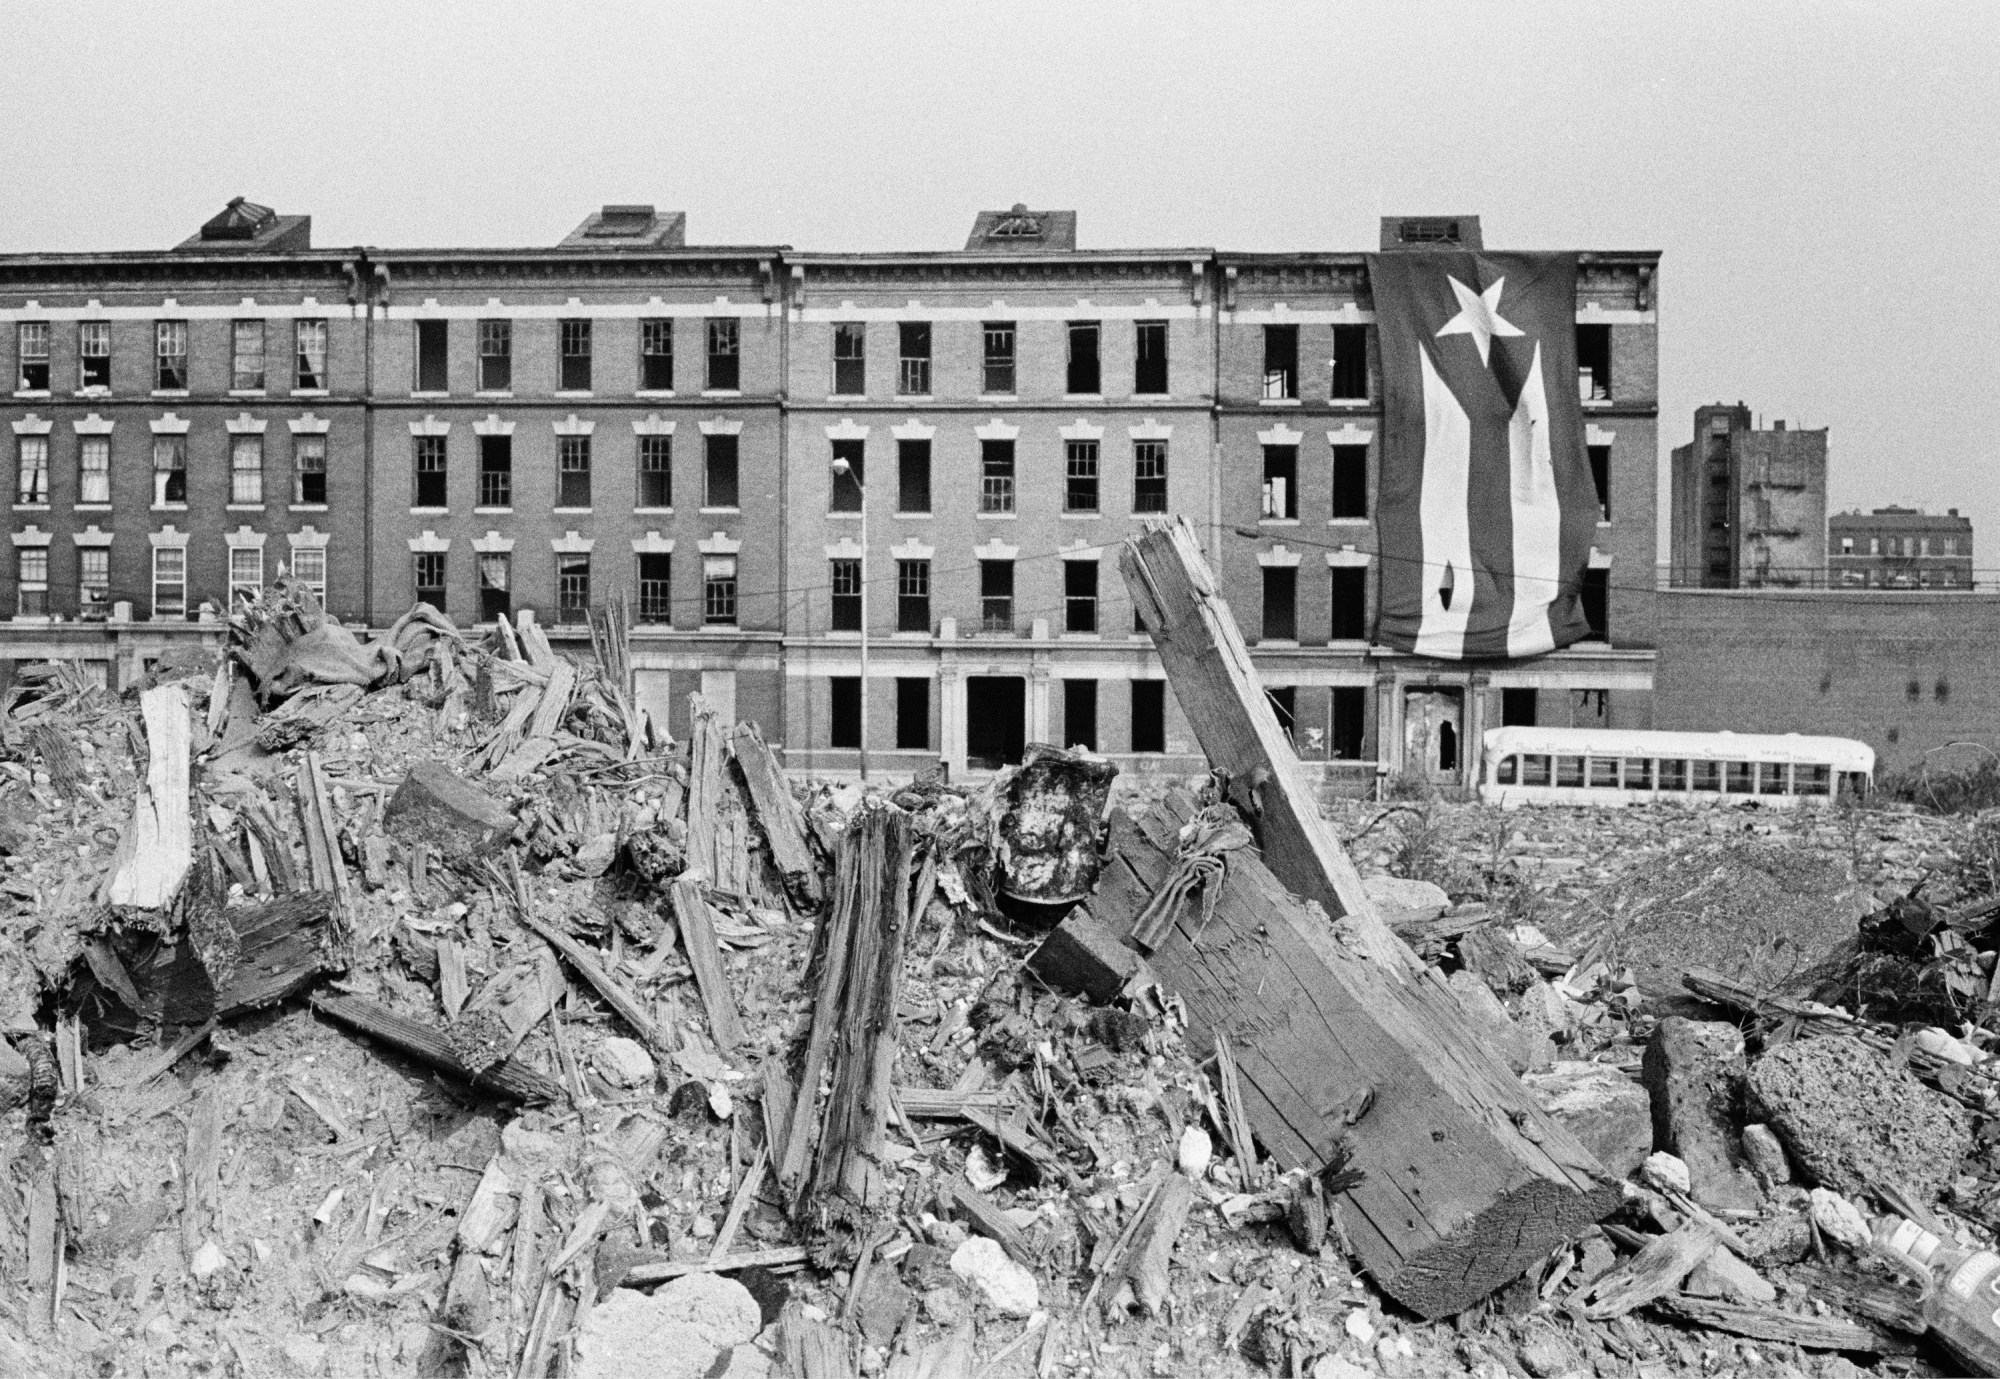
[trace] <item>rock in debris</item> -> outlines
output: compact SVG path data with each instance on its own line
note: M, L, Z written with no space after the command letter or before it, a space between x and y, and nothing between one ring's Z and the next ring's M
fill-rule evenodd
M1749 1070L1751 1101L1780 1137L1791 1159L1814 1183L1848 1194L1866 1192L1876 1183L1898 1186L1926 1205L1935 1200L1973 1148L1968 1113L1958 1103L1924 1086L1911 1072L1852 1037L1799 1039L1763 1055Z
M1653 1140L1650 1100L1645 1089L1613 1066L1581 1062L1558 1062L1546 1072L1528 1072L1521 1080L1535 1100L1586 1147L1613 1178L1625 1178L1636 1172L1651 1151Z
M1788 1184L1791 1180L1790 1167L1781 1143L1769 1126L1761 1123L1753 1123L1744 1126L1741 1137L1743 1150L1751 1168L1761 1182L1768 1187Z
M1764 1305L1776 1301L1777 1290L1750 1266L1726 1249L1718 1249L1711 1252L1686 1280L1683 1290L1697 1296L1716 1298L1751 1305Z
M974 1237L957 1248L949 1264L954 1273L978 1289L998 1311L1010 1316L1028 1317L1038 1305L1038 1288L1034 1275L1009 1257L998 1243L986 1237Z
M1490 1045L1514 1073L1521 1074L1530 1070L1549 1068L1555 1061L1554 1046L1547 1037L1535 1031L1521 1029L1516 1025L1499 999L1479 977L1462 969L1448 976L1446 983L1470 1021L1486 1036Z
M1700 1022L1672 1016L1660 1021L1643 1055L1642 1078L1651 1096L1654 1145L1677 1156L1688 1165L1693 1197L1712 1208L1755 1210L1761 1198L1755 1182L1743 1163L1734 1139L1740 1083L1744 1071L1741 1036L1734 1026L1718 1022Z
M578 1338L578 1379L696 1379L724 1371L733 1360L732 1348L746 1346L762 1328L761 1313L755 1298L740 1284L711 1273L695 1273L673 1280L649 1296L634 1289L618 1288L591 1310Z
M1809 1196L1811 1220L1824 1235L1858 1252L1868 1250L1872 1238L1868 1220L1854 1204L1838 1192L1825 1188L1813 1188Z
M1367 877L1362 882L1364 891L1376 904L1385 922L1392 924L1417 922L1438 919L1451 906L1451 900L1447 892L1433 882L1396 877L1384 874Z
M630 1038L614 1037L605 1041L595 1055L595 1062L600 1072L617 1087L637 1087L650 1085L656 1074L654 1061L643 1046Z
M436 762L420 762L411 769L392 797L383 817L385 831L407 842L423 842L443 856L486 854L506 844L514 829L515 820L497 800Z

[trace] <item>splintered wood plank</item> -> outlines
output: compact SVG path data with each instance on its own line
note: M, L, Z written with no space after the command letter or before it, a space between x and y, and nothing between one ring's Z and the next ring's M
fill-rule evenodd
M1462 1310L1613 1209L1619 1197L1588 1152L1544 1112L1482 1044L1458 1037L1451 994L1433 979L1408 980L1344 944L1316 911L1287 893L1260 858L1237 854L1205 926L1198 906L1189 906L1148 960L1157 978L1188 1008L1190 1049L1204 1059L1226 1038L1234 1057L1243 1108L1257 1139L1282 1168L1317 1172L1343 1159L1366 1176L1345 1195L1347 1228L1362 1262L1387 1292L1427 1318ZM1137 826L1113 813L1111 855L1098 899L1100 912L1115 904L1127 920L1174 870L1170 841L1188 802L1163 803Z
M1120 571L1153 640L1175 697L1213 769L1227 773L1232 800L1250 821L1266 864L1288 889L1319 904L1330 917L1344 917L1358 948L1393 972L1413 979L1422 966L1382 919L1340 843L1321 816L1291 744L1276 720L1244 641L1204 559L1191 524L1177 517L1127 540L1120 553Z
M818 909L823 899L817 865L808 843L804 822L783 774L756 724L746 722L737 726L734 737L735 758L743 775L755 813L783 881L787 897L799 911L810 913Z
M164 906L176 896L192 863L192 829L189 793L192 728L185 689L176 683L143 691L140 699L148 753L147 774L135 804L133 817L120 841L102 900L109 905L156 909Z
M716 712L700 694L690 694L691 729L686 823L688 864L712 884L720 885L722 868L717 859L718 823L723 805L722 796L726 783L727 749L725 731Z
M708 1017L711 1035L723 1056L732 1056L745 1038L735 1003L724 973L711 914L697 882L684 877L676 879L670 888L675 917Z

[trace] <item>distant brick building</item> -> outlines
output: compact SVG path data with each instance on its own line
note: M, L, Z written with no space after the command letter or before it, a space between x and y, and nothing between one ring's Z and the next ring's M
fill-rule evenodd
M1693 443L1673 449L1671 465L1672 510L1670 580L1674 586L1716 588L1819 587L1825 583L1826 549L1827 430L1790 430L1782 420L1765 430L1756 429L1748 407L1712 404L1696 409Z
M1954 508L1941 517L1910 508L1890 506L1866 512L1841 512L1828 519L1828 550L1831 581L1838 587L1905 589L1971 590L1975 584L1972 523Z

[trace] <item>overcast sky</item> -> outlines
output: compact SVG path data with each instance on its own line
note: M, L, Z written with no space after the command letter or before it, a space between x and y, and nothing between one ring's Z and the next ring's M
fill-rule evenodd
M757 5L417 3L293 6L115 1L70 8L0 0L8 79L0 85L0 252L170 246L234 195L311 216L321 245L550 245L599 203L634 200L687 211L691 240L841 249L956 248L979 207L1076 208L1083 247L1193 245L1243 249L1369 249L1381 213L1478 212L1492 247L1661 249L1662 451L1686 438L1698 402L1742 399L1763 418L1831 429L1831 506L1907 502L1966 510L1982 530L1982 567L2000 566L2000 494L1992 420L2000 328L2000 3L1543 3L1225 4Z

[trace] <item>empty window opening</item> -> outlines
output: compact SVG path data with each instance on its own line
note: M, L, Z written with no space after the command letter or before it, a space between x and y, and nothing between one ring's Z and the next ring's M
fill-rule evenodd
M864 463L864 447L862 442L850 440L832 442L832 462L829 474L831 484L829 512L858 512L862 510L865 478Z
M560 436L558 440L558 458L559 462L557 508L588 509L591 505L591 438L587 436Z
M1093 679L1071 679L1063 681L1063 742L1070 747L1096 751L1098 747L1097 706L1098 682Z
M1265 695L1280 729L1288 739L1295 739L1297 691L1295 686L1266 686Z
M489 319L478 321L478 389L483 392L505 392L511 390L511 321Z
M1335 686L1331 692L1331 718L1330 751L1333 758L1344 760L1360 760L1363 752L1367 689L1359 686Z
M672 484L672 437L663 435L640 436L637 448L637 507L653 509L670 509L673 503Z
M705 484L703 507L711 509L736 509L739 503L738 462L738 436L725 434L705 435Z
M866 393L866 365L865 361L866 327L863 322L840 322L833 325L833 391L835 395L860 396Z
M1013 632L1014 576L1014 562L1010 560L981 560L980 565L981 624L983 631L1005 633Z
M1134 441L1133 454L1134 474L1133 513L1163 513L1167 511L1168 493L1168 459L1167 442L1162 440Z
M1016 391L1016 328L1013 322L990 322L983 325L982 392L994 395L1013 395Z
M976 769L992 770L1022 762L1025 745L1025 680L1019 677L993 676L973 676L966 678L966 738L968 765Z
M862 737L862 706L861 681L858 676L829 676L829 746L835 749L855 750L860 748Z
M592 329L591 320L559 320L559 367L558 390L568 392L589 392L592 385L591 361Z
M931 682L928 678L898 677L896 681L895 722L896 738L895 744L898 750L927 750L931 747L930 716Z
M1338 326L1333 327L1334 352L1331 363L1331 399L1339 401L1363 401L1369 397L1367 361L1367 326Z
M830 562L831 631L840 632L860 632L863 626L861 561L857 559L837 559Z
M931 327L929 322L901 322L898 328L898 359L897 394L909 396L927 396L931 390Z
M1588 568L1583 573L1579 596L1583 613L1593 638L1602 641L1608 641L1608 580L1609 570L1605 568Z
M1336 641L1363 641L1367 635L1366 580L1368 569L1364 566L1334 566L1329 569L1330 615L1329 639Z
M1298 327L1294 325L1265 325L1264 330L1264 362L1261 397L1270 400L1295 399L1298 395Z
M429 605L441 612L446 611L446 554L442 552L418 552L413 555L413 576L415 597L418 602Z
M1066 464L1064 506L1065 512L1092 513L1099 511L1099 445L1095 440L1074 440L1066 442L1065 451Z
M1612 379L1611 326L1599 324L1580 324L1575 327L1579 396L1584 401L1602 401L1612 397Z
M511 506L512 488L511 436L481 436L480 441L480 461L478 506L485 508L506 508Z
M1607 445L1591 445L1586 448L1599 512L1599 521L1611 522L1611 447Z
M1096 395L1101 392L1100 345L1101 325L1097 322L1071 322L1068 328L1068 358L1066 378L1066 393L1074 395Z
M414 323L416 344L416 368L414 388L418 392L441 393L448 391L448 320L420 320Z
M294 439L295 496L294 501L303 506L324 506L327 501L326 441L324 437L300 435Z
M1135 753L1160 753L1166 750L1165 717L1165 682L1161 680L1135 680L1130 682L1130 750Z
M640 389L644 391L671 391L674 386L673 322L671 318L643 319L640 334Z
M1295 641L1297 637L1296 604L1296 568L1287 566L1266 566L1262 572L1263 600L1261 634L1262 640Z
M929 633L931 629L930 614L930 562L926 560L902 560L897 562L897 631Z
M1368 446L1361 444L1332 446L1332 502L1330 516L1337 519L1365 519L1369 516L1367 466Z
M1274 445L1263 445L1262 516L1267 519L1291 520L1298 517L1297 497L1298 449L1296 445Z
M1070 560L1064 562L1065 612L1065 631L1072 633L1095 633L1098 629L1099 563L1095 560Z
M931 509L931 446L929 440L898 440L898 513L927 514Z
M645 553L637 556L638 620L645 623L671 624L671 553Z
M1168 323L1164 321L1142 321L1135 322L1135 368L1134 393L1140 395L1165 395L1169 393L1168 343Z
M1502 726L1537 727L1538 691L1533 688L1510 688L1502 690Z
M983 440L981 444L982 469L981 476L980 511L988 513L1011 513L1015 511L1015 449L1013 440Z
M414 438L414 482L413 505L422 508L444 509L448 503L447 486L446 438L442 436L420 436Z
M479 553L477 560L481 621L491 622L511 615L511 555L504 553Z

